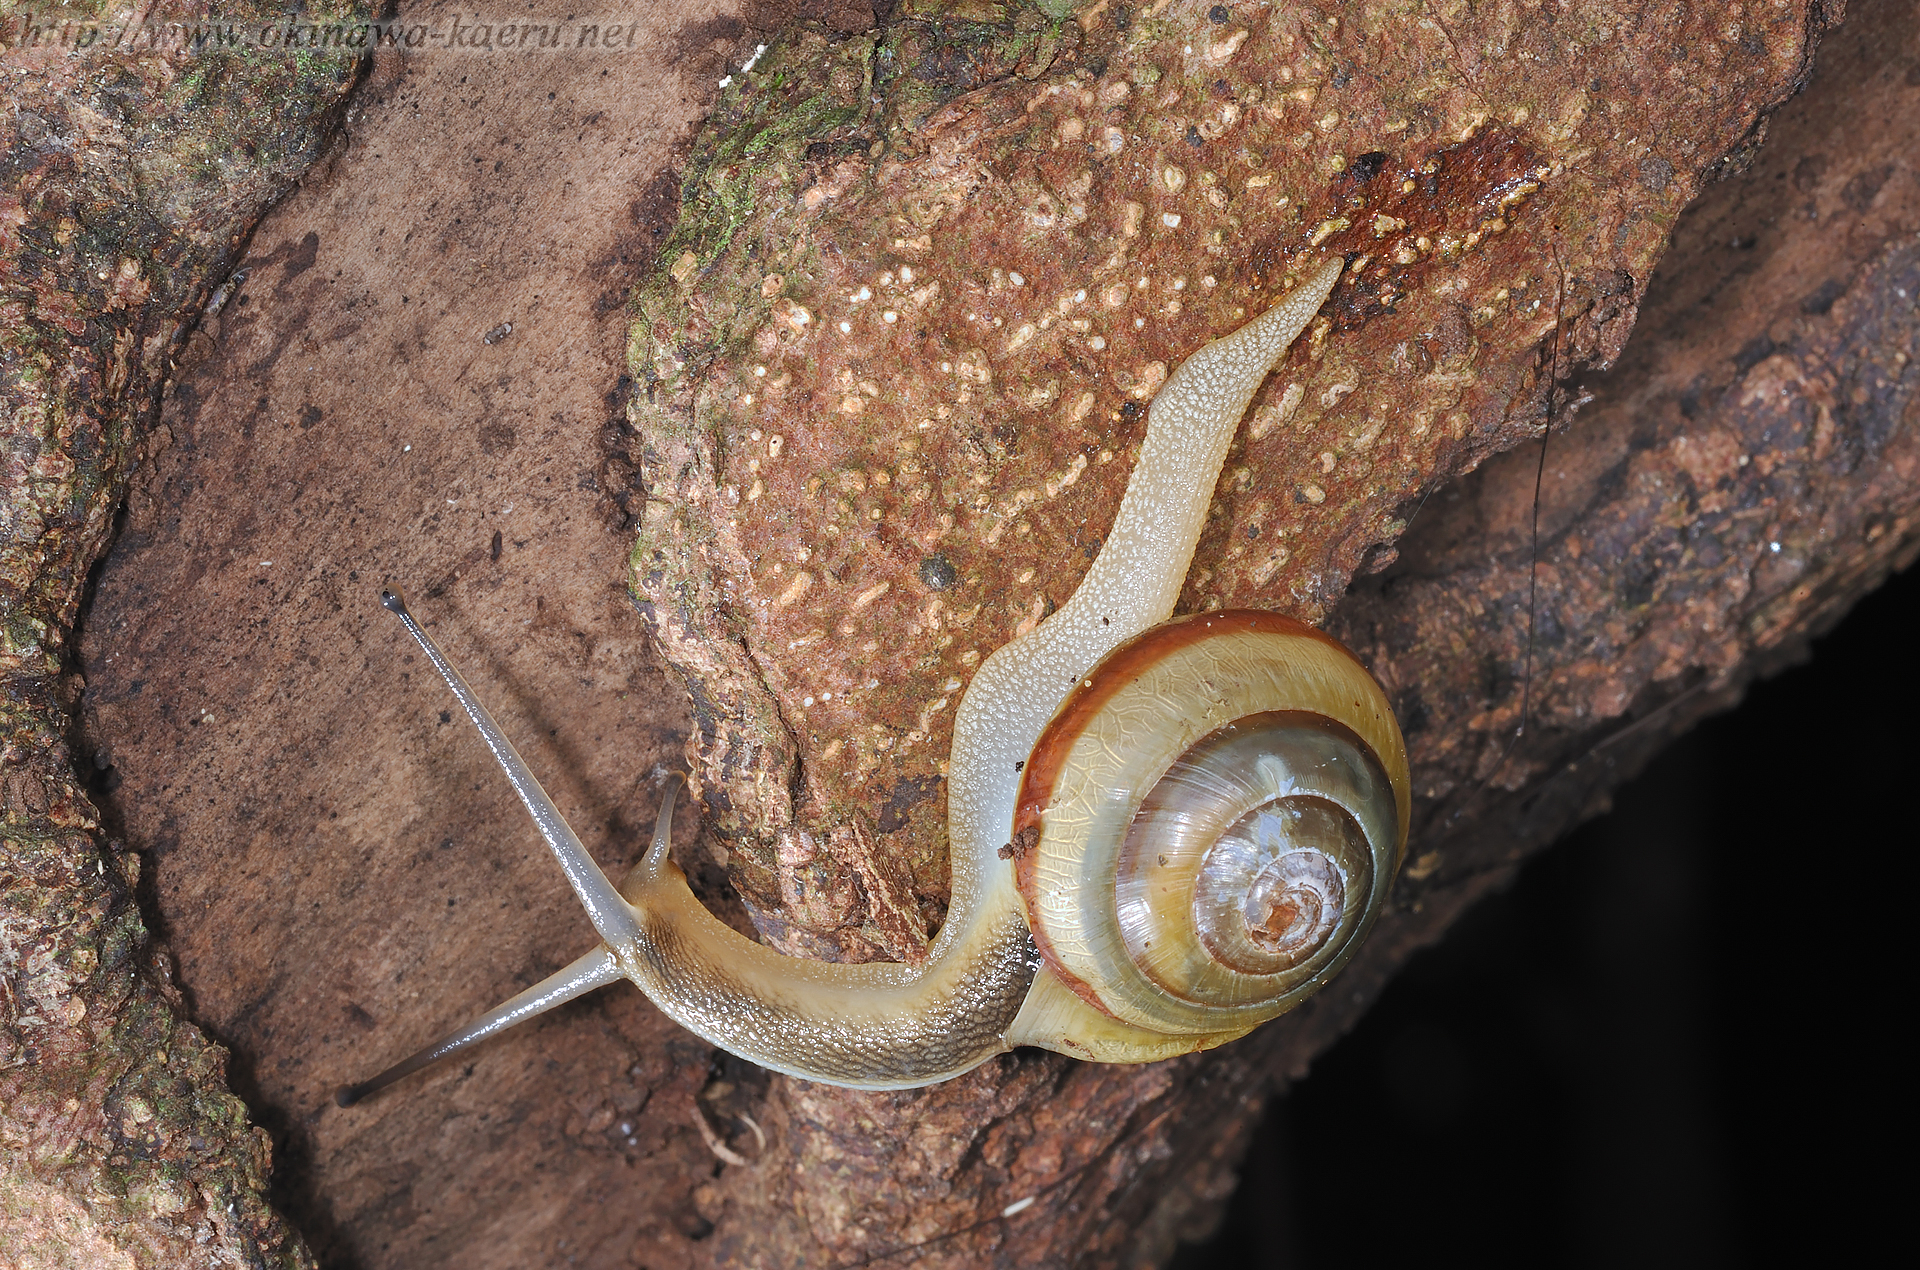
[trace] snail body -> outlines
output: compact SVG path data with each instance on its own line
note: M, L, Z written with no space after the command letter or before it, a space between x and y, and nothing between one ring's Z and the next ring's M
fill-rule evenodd
M907 1088L944 1081L1018 1045L1037 1045L1091 1060L1138 1063L1217 1045L1290 1008L1345 963L1381 906L1404 847L1410 802L1404 748L1384 693L1340 644L1305 625L1271 613L1221 611L1169 622L1230 442L1260 382L1321 307L1342 270L1330 259L1262 316L1189 356L1154 397L1138 461L1110 534L1073 596L1053 615L982 662L957 709L947 776L952 895L947 917L922 966L826 964L783 955L738 934L703 908L665 851L673 794L664 800L653 845L617 889L601 874L491 719L395 596L385 596L453 688L535 818L604 942L570 966L367 1083L339 1091L342 1105L521 1020L617 978L632 979L665 1014L714 1044L778 1072L863 1089Z

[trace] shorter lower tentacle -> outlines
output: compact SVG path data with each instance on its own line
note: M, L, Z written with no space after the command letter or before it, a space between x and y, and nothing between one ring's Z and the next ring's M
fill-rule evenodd
M461 1027L451 1031L422 1050L363 1083L341 1087L335 1094L336 1105L346 1107L422 1068L468 1048L505 1029L623 977L617 958L604 944L545 979Z

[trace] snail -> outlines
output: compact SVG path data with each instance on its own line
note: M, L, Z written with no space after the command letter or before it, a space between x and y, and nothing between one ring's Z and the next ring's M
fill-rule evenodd
M1228 446L1257 388L1332 292L1343 262L1329 258L1263 315L1187 358L1154 397L1139 459L1106 542L1067 604L982 663L957 709L948 770L951 906L923 966L821 963L780 954L733 931L704 909L666 853L675 787L665 792L652 845L617 889L600 871L479 702L393 592L382 593L475 722L566 874L602 941L591 953L369 1081L337 1092L342 1106L525 1019L617 978L631 979L667 1016L714 1044L778 1072L858 1089L911 1088L950 1079L1015 1046L1039 1046L1097 1062L1145 1062L1230 1041L1303 1000L1347 962L1383 906L1405 845L1411 800L1403 741L1382 689L1342 645L1301 622L1263 611L1217 611L1171 620Z

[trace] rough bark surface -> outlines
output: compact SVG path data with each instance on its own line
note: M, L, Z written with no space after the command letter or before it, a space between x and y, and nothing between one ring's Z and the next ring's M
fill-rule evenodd
M129 24L130 11L113 7L39 15L0 9L9 106L0 123L0 431L0 807L0 1261L9 1266L312 1265L304 1246L266 1203L269 1142L225 1084L226 1053L186 1020L163 953L150 942L134 900L141 860L106 834L68 746L73 712L83 688L71 637L90 567L106 545L131 465L156 418L161 390L219 273L230 267L252 222L317 156L357 68L352 58L99 51ZM202 5L147 18L205 19ZM264 9L242 5L227 16L256 21Z
M1803 74L1820 16L1793 5L1692 20L1514 7L1513 30L1450 8L1324 20L1238 6L1093 8L1062 29L1011 6L968 5L969 26L902 5L878 35L867 11L831 12L738 76L766 14L664 12L631 59L378 59L341 155L261 227L246 288L207 329L210 356L180 376L84 632L87 757L117 785L107 806L150 863L151 899L199 1019L236 1052L236 1082L281 1141L278 1194L331 1265L1150 1265L1208 1221L1262 1100L1352 1022L1400 962L1691 717L1716 707L1914 549L1915 10L1882 2L1829 40L1816 90L1781 111L1758 166L1708 190L1647 291L1668 233L1700 182L1752 159L1753 125ZM331 1110L327 1092L564 963L589 936L483 756L372 598L380 582L402 582L609 868L631 861L688 721L624 595L627 517L641 521L641 582L691 684L711 835L679 846L716 906L728 903L718 859L773 940L840 957L912 950L945 899L938 766L951 706L920 719L968 648L989 651L1084 567L1047 541L1093 545L1117 498L1154 374L1268 293L1323 221L1349 219L1322 242L1394 259L1392 187L1429 175L1432 231L1268 385L1186 599L1270 604L1327 620L1396 691L1416 752L1422 821L1396 906L1359 962L1317 1003L1216 1054L1129 1071L1022 1053L927 1092L866 1096L768 1078L677 1032L631 991L603 992L359 1109ZM622 429L623 298L674 225L678 187L661 174L731 68L740 88L686 163L695 196L738 221L687 220L645 288L637 443ZM1090 173L1084 215L1150 284L1107 308L1087 259L1007 260L1046 195L1058 226L1074 215L1068 157ZM1519 451L1452 485L1445 479L1561 417L1581 383L1597 397L1549 447L1529 733L1518 743L1535 451ZM792 331L780 427L739 399L780 372L753 332ZM821 79L760 118L762 146L719 142L772 92L762 73ZM936 329L874 284L911 260ZM1604 380L1572 369L1615 354L1641 301L1643 336ZM1253 127L1273 127L1267 167L1233 166ZM748 565L801 543L776 592ZM814 245L769 265L778 234L777 211ZM1250 57L1295 77L1268 96ZM804 827L824 846L807 859L780 840ZM820 716L823 683L860 712ZM1095 158L1111 111L1123 148ZM889 244L927 234L925 259Z

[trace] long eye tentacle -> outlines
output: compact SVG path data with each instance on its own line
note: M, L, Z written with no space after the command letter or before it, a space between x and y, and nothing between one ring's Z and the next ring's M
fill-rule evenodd
M382 605L398 616L440 674L478 731L532 817L540 835L554 855L597 932L609 945L634 939L638 932L634 916L613 883L606 877L483 705L410 613L402 596L392 589L381 592Z

